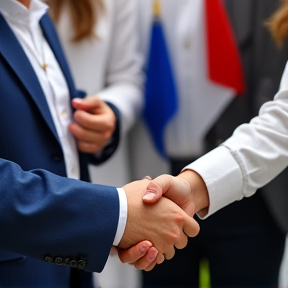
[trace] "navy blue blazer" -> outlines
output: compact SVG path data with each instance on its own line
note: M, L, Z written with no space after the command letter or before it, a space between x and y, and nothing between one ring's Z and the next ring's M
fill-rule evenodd
M119 214L119 202L116 188L89 183L88 162L93 158L87 154L79 153L82 182L66 178L65 164L63 154L56 130L42 89L35 73L26 55L6 21L0 13L0 159L0 245L1 249L0 254L0 287L69 287L69 279L70 267L100 272L104 267L116 233ZM67 81L71 98L84 96L84 94L76 90L51 19L46 14L40 21L44 35L52 49ZM114 141L96 162L100 163L109 157L117 147L119 126L114 136ZM117 109L111 105L117 115Z

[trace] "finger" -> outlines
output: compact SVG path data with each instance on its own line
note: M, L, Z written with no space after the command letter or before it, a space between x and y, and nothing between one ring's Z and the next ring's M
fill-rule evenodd
M103 133L104 132L99 132L87 129L82 127L76 123L71 123L68 127L68 129L70 132L77 140L90 143L103 144L101 145L106 144L107 141L111 138L112 132L108 131Z
M143 241L128 249L125 249L117 248L119 258L122 263L133 263L135 262L146 254L147 251L152 247L152 243L149 241ZM152 261L148 262L151 263L151 262Z
M161 175L152 180L151 181L148 186L145 194L143 197L144 202L149 203L155 203L162 195L168 191L171 185L172 181L174 177L170 175Z
M148 272L152 270L153 270L153 269L156 265L157 264L155 261L152 263L144 269L147 273Z
M190 215L185 215L184 217L184 221L183 230L185 234L189 237L193 237L197 236L200 230L200 227L198 223L194 218L189 216Z
M178 249L183 249L185 246L186 248L186 246L188 242L188 238L184 232L182 232L178 238L175 244L173 245Z
M175 249L173 245L172 247L171 247L164 252L166 253L163 253L163 254L165 258L165 260L169 260L173 258L175 254Z
M150 182L147 188L146 193L143 197L143 201L146 203L154 203L159 200L160 197L165 194L165 196L174 202L184 210L188 215L192 217L195 213L195 205L193 199L193 195L191 189L190 183L186 179L174 177L170 175L161 175L154 179Z
M139 258L140 259L136 261L132 264L138 269L144 270L153 263L157 264L157 261L160 261L156 258L159 256L157 255L162 253L158 253L158 251L155 247L151 247L143 257Z
M101 132L104 131L111 131L115 129L116 123L116 118L115 114L109 106L107 106L107 109L101 111L101 113L90 113L86 111L79 110L75 111L73 117L75 121L76 122L84 128Z
M80 98L76 98L72 99L72 105L75 109L79 109L84 111L88 111L97 109L101 107L101 100L96 96L92 96L90 97L86 97L82 99Z
M96 153L100 151L104 148L106 142L98 143L90 143L82 141L77 141L77 146L80 151L86 153Z
M148 272L149 271L150 271L154 268L156 264L160 264L164 262L165 258L163 254L159 253L158 254L156 260L154 261L144 269L144 270ZM150 248L151 249L154 247Z
M110 249L110 254L108 255L113 256L117 254L117 250L115 246L112 246L111 251Z

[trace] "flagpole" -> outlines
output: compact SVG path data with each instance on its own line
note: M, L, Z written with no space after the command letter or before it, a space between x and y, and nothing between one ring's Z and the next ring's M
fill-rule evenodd
M150 47L147 61L145 91L145 105L143 111L143 118L151 135L151 138L159 154L166 159L167 157L165 149L165 130L168 124L175 115L178 107L176 83L174 76L172 64L170 59L168 43L167 45L164 30L161 19L161 4L159 0L154 0L152 9L153 17L153 21L151 26Z
M154 18L158 19L159 17L160 19L161 9L161 5L160 0L154 0L153 7L153 14Z

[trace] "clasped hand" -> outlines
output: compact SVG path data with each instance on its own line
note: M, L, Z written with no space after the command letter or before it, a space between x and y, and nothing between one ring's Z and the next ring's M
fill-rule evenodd
M171 259L175 253L175 248L182 249L187 245L188 237L195 237L199 232L199 224L192 218L196 211L191 184L185 177L185 173L176 177L168 175L162 175L151 181L146 179L130 183L123 187L127 195L128 209L128 215L126 227L124 234L117 250L120 260L124 263L129 263L140 269L148 271L154 268L155 265L161 263L166 259ZM166 197L161 197L164 192Z

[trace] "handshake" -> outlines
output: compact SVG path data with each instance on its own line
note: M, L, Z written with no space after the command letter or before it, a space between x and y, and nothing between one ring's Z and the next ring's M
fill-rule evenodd
M188 237L194 237L198 234L200 229L198 224L193 218L195 213L204 217L207 213L209 205L209 198L206 186L202 178L195 172L191 170L185 170L176 177L168 175L162 175L152 180L150 177L137 181L128 184L123 187L127 197L128 209L127 221L124 233L117 249L120 260L124 263L129 263L140 269L147 271L152 270L156 264L160 264L166 259L172 259L175 253L175 248L182 249L187 245Z

